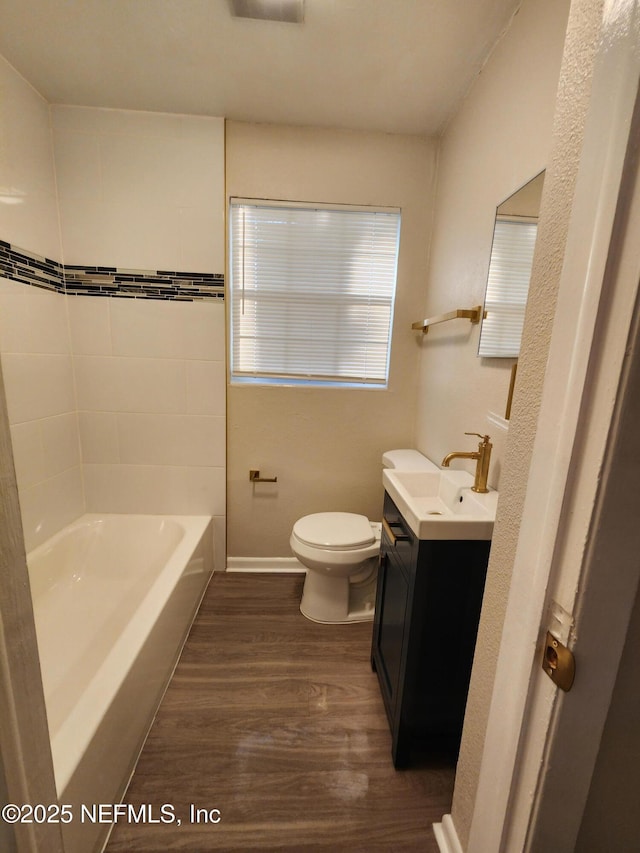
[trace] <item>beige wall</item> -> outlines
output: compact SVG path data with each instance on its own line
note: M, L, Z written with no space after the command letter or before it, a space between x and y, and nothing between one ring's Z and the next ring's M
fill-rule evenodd
M442 139L426 310L433 313L483 303L496 206L549 164L554 110L569 2L526 0ZM477 355L479 328L458 321L432 329L422 344L422 350L416 444L421 451L438 462L448 451L474 447L474 440L463 435L464 431L489 432L495 445L488 482L501 490L499 518L505 507L513 506L513 513L502 527L496 526L484 601L482 627L476 650L476 662L471 685L452 810L454 822L463 846L469 831L493 681L493 670L501 633L523 492L526 483L528 454L512 477L501 477L508 434L487 420L489 411L504 416L512 359L480 359ZM523 410L529 427L535 429L537 399L534 393ZM519 380L520 399L523 382Z
M525 1L442 138L438 169L438 186L429 274L425 294L425 316L483 303L496 206L547 166L554 107L569 0ZM434 327L422 343L416 444L421 451L438 463L449 450L475 449L474 440L464 435L465 430L491 434L494 445L489 484L499 488L507 433L486 419L489 412L504 417L512 360L477 358L479 328L461 320ZM473 463L455 462L456 466L472 469Z
M413 446L419 348L410 324L422 317L436 160L436 143L425 138L228 122L227 127L227 195L234 196L393 206L402 207L401 241L389 389L369 390L249 387L228 387L228 556L290 556L288 540L294 520L315 511L355 511L379 520L382 505L381 454L389 448ZM279 476L277 485L250 485L248 477L249 468L258 468L264 476Z
M548 80L546 96L555 112L552 124L545 127L549 138L539 138L540 148L547 151L547 169L515 397L507 444L496 460L504 472L500 480L500 498L474 662L452 808L452 815L459 839L465 848L471 822L498 651L529 470L531 451L535 434L576 176L580 157L584 123L589 103L591 72L601 10L601 0L573 0L556 99ZM557 72L563 41L568 4L525 2L513 26L492 59L500 65L501 58L534 52L547 57L541 68L551 64L551 55L542 51L542 43L548 38L556 46L555 68ZM485 386L484 370L492 370L492 365L480 362L474 375ZM494 67L491 63L485 70L485 87L489 84ZM482 416L484 401L478 397L476 405L477 416ZM509 137L509 128L503 120L501 138ZM528 102L542 101L538 91ZM505 110L505 120L510 118L513 110ZM548 113L541 109L540 123ZM528 155L537 161L533 151L528 150ZM517 103L518 95L514 92L511 99Z

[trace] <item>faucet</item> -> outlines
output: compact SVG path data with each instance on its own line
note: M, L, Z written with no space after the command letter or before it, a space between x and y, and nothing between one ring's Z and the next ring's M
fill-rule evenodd
M476 433L465 432L465 435L471 435L478 436L481 440L478 446L478 450L474 452L453 452L446 455L441 463L442 467L449 467L450 461L456 458L472 459L477 461L474 484L471 488L473 492L484 493L490 491L487 487L487 482L492 446L489 436Z

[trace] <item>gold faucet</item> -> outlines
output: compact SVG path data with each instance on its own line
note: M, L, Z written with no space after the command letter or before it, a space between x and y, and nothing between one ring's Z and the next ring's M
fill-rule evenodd
M487 487L487 482L492 446L489 436L476 433L465 432L465 435L471 435L478 436L481 440L478 446L478 450L474 452L453 452L446 455L441 463L442 467L449 467L450 461L456 458L473 459L477 461L474 484L471 488L474 492L485 493L489 491Z

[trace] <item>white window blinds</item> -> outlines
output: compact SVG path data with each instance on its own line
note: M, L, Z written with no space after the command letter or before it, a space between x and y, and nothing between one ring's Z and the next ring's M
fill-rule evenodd
M273 203L232 198L230 208L230 276L231 364L232 380L259 381L279 380L376 385L387 385L400 224L400 211Z
M537 222L503 219L497 218L495 226L484 309L487 314L483 321L479 349L479 356L517 357L519 352L537 231Z

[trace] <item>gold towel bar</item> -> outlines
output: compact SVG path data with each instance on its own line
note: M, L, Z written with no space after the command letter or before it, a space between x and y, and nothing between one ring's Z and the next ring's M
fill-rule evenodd
M478 324L483 316L482 306L477 306L471 309L459 309L414 323L411 328L414 330L421 330L425 335L428 331L429 326L444 322L452 319L465 318L470 319L472 324Z

